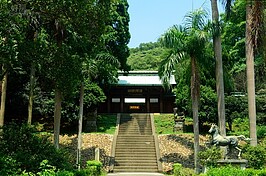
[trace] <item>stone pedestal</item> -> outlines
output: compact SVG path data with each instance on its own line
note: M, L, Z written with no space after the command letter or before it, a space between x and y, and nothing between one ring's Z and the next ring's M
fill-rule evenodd
M174 121L175 121L175 125L173 131L176 132L184 132L185 119L183 118L175 118Z
M217 163L221 165L228 165L226 164L235 165L239 165L242 170L245 170L247 166L248 162L248 160L242 159L227 159L223 160L218 160Z

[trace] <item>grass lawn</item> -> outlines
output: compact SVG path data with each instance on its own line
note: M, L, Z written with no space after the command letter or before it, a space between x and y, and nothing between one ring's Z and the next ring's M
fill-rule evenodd
M116 124L117 118L116 114L100 114L99 116L98 114L97 123L98 130L97 132L99 133L114 134L116 129Z
M167 134L182 133L180 132L173 132L174 126L175 124L174 119L174 115L172 114L155 114L154 116L154 120L156 132L158 134ZM189 118L186 118L185 121L185 127L184 125L185 130L187 133L191 133L193 130L193 125L192 127L193 121L193 120Z

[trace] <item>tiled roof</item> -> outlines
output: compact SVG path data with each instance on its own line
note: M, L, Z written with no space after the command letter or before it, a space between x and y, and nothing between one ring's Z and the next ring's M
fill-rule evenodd
M145 85L149 86L154 85L162 85L162 81L160 80L159 76L153 75L149 76L145 75L144 76L138 75L129 76L131 75L127 76L120 76L118 77L119 81L118 80L118 85ZM175 80L173 74L170 80L170 84L176 84Z

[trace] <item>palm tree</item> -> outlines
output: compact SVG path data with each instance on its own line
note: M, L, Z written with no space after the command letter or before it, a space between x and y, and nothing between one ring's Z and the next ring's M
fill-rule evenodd
M246 3L246 55L247 83L248 99L248 103L250 131L250 136L251 140L250 144L253 146L257 145L256 119L256 113L255 92L255 84L254 63L254 50L257 46L259 40L261 36L260 36L261 29L261 27L263 23L263 18L265 6L265 2L260 0L247 0Z
M181 61L185 59L190 59L191 63L191 92L192 104L193 116L194 138L194 156L195 172L199 174L199 164L198 160L199 144L199 126L198 119L199 97L200 92L199 73L199 67L200 59L203 59L205 45L208 40L208 32L205 31L207 13L203 9L199 9L189 13L185 17L185 21L184 26L174 26L168 29L161 37L159 41L162 45L170 49L170 54L167 58L163 60L162 64L159 69L159 73L160 77L165 84L169 85L169 80L172 73L176 68L176 64Z
M221 37L219 21L219 13L217 5L217 0L211 0L212 13L213 29L213 39L214 51L216 63L216 86L218 102L218 119L220 132L222 135L226 135L225 112L224 92L224 86L223 73L222 54ZM226 0L229 1L231 2L231 0Z
M251 140L250 144L253 146L257 146L256 120L256 114L255 91L255 84L254 63L254 48L256 48L258 43L257 41L260 40L261 34L260 36L261 28L263 21L263 11L265 8L265 2L260 0L246 0L246 56L247 78L248 101L249 120L250 128L250 136ZM215 21L218 22L218 15L217 0L211 0L212 4L212 8L213 20L217 20ZM226 13L230 15L230 9L231 5L234 0L222 0L226 8ZM218 108L219 106L219 99L218 101ZM221 126L224 122L220 123ZM219 127L223 130L222 126ZM220 121L220 115L218 120ZM222 51L218 51L219 53ZM221 120L223 120L222 116ZM214 40L215 43L215 37Z

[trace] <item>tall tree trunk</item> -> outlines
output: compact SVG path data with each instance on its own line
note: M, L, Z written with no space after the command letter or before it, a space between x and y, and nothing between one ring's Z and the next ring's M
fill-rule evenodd
M199 145L199 122L198 117L199 99L199 92L200 88L199 81L199 75L196 60L193 56L191 59L191 69L192 73L191 80L191 91L192 103L193 119L193 123L194 141L194 157L195 173L198 174L200 173L199 160L198 161Z
M33 91L34 93L35 81L35 65L33 62L31 65L30 80L30 86L29 95L28 110L28 124L31 125L32 121L32 115L33 103L34 95Z
M247 84L248 100L248 104L250 128L250 137L251 139L250 144L253 146L257 146L257 142L256 123L256 113L255 94L255 85L254 66L254 47L252 29L252 13L252 1L248 0L246 6L246 44L245 42L246 48L246 54Z
M4 124L5 108L6 96L7 86L7 82L8 74L6 69L4 65L3 65L2 69L4 74L2 81L1 97L1 102L0 117L0 126L1 128Z
M213 35L213 41L214 49L216 64L216 86L218 101L218 122L221 135L226 135L226 129L225 110L224 93L224 89L223 70L222 55L221 36L219 21L219 13L217 4L217 0L211 0L212 15L213 27L214 28L213 31L215 31Z
M79 115L78 132L78 140L77 155L77 159L76 164L78 167L78 169L80 169L81 155L82 138L82 129L83 115L84 93L84 83L81 84L80 95L80 104Z
M60 128L61 112L62 95L60 90L56 88L55 91L55 102L54 119L54 145L58 150L59 148L59 142Z

